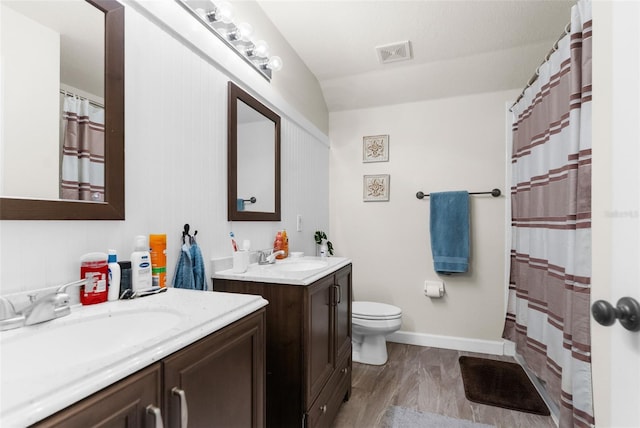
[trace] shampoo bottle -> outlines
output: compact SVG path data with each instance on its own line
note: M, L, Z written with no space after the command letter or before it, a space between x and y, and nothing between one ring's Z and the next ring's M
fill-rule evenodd
M120 295L120 291L121 271L120 266L117 261L117 254L116 250L110 249L108 252L108 300L113 301L118 300Z
M131 275L132 289L134 292L140 290L147 289L152 287L152 274L151 261L147 237L143 235L140 235L135 237L135 250L131 255L131 265L132 270Z

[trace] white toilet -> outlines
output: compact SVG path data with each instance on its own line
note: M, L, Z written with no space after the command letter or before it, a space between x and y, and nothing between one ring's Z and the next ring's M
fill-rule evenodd
M374 365L382 365L386 363L387 359L386 336L400 329L402 322L402 313L401 309L395 306L381 303L362 301L354 301L352 304L352 360L355 362Z

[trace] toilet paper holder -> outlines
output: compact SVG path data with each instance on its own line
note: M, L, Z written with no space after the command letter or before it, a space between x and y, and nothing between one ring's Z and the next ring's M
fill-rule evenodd
M435 281L425 280L424 285L424 292L425 296L432 298L442 298L445 294L445 289L443 281Z

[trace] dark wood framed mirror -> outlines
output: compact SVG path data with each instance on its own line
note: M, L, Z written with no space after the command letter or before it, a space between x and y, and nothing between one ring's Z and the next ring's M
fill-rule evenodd
M280 147L281 143L280 116L230 81L228 87L228 221L281 221L281 208Z
M12 197L0 197L0 220L124 220L125 216L124 146L124 19L125 11L123 5L114 0L85 0L90 4L104 13L105 24L104 47L104 96L105 118L105 172L104 183L105 189L104 202L74 201L57 199L35 199Z

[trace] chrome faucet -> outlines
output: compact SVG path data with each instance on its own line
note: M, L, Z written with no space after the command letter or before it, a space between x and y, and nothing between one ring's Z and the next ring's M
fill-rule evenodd
M84 279L65 284L61 286L53 293L49 293L39 298L31 295L32 303L20 312L24 317L24 325L32 325L69 315L71 311L70 306L70 296L66 293L66 289L72 286L80 286L93 281L93 277L89 277Z
M279 250L274 252L272 248L267 250L260 250L259 253L259 258L258 263L259 265L274 264L276 259L277 254L278 255L283 255L286 253L282 250Z

